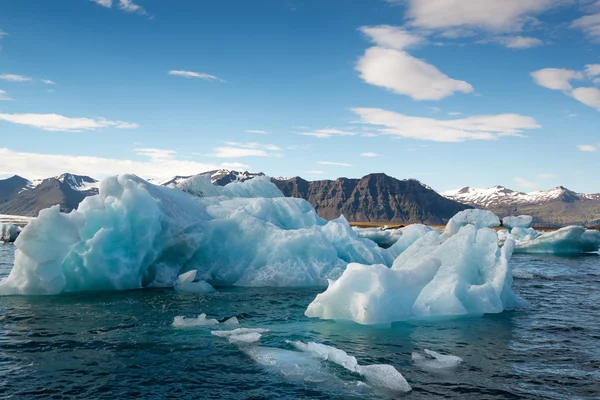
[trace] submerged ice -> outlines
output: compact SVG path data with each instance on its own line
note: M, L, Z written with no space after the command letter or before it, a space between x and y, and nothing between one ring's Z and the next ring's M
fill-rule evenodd
M444 355L437 352L426 349L424 351L426 355L425 357L417 352L412 352L412 360L414 364L423 369L434 370L447 369L455 367L462 363L463 359L457 356L451 355Z
M469 315L481 315L487 313L499 313L506 309L515 307L521 302L512 290L512 276L509 262L514 246L514 240L507 239L503 247L499 247L497 234L491 227L498 226L500 222L497 216L488 211L476 210L465 210L452 218L443 232L432 230L426 233L411 244L396 258L391 268L384 265L364 265L356 263L350 264L338 280L330 282L328 289L317 296L304 313L308 316L326 319L351 320L361 324L379 324L416 318Z

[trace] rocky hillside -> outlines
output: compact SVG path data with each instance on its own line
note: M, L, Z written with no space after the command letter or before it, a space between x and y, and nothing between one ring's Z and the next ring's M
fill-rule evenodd
M9 191L1 190L4 186L2 183L6 181L0 181L0 197L7 199L0 203L0 214L15 215L34 217L38 215L39 211L54 205L59 204L62 212L68 212L77 207L82 200L86 197L97 193L97 181L91 177L68 174L63 174L63 175L38 181L28 183L18 191L13 191L11 197Z
M545 191L538 191L527 193L512 190L502 186L495 186L487 189L479 189L468 187L453 191L442 193L447 198L477 207L488 209L501 216L508 215L528 214L534 216L534 224L541 227L546 226L584 225L593 226L600 224L600 194L585 194L577 193L561 186Z
M399 180L382 173L368 174L360 179L339 178L335 180L307 181L299 177L273 181L286 196L306 199L314 206L320 216L326 219L336 218L343 214L348 220L356 222L385 222L406 224L419 222L430 224L442 224L458 212L471 207L445 198L430 188L416 180Z
M23 190L28 187L31 183L26 179L16 175L8 179L0 180L0 204L4 203L10 200L19 194Z

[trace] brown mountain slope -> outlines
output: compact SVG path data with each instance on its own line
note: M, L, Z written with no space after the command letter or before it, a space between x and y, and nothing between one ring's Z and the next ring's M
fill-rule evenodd
M314 206L320 216L326 219L336 218L343 214L348 220L358 222L377 222L442 224L458 212L471 207L445 198L416 180L399 180L382 173L368 174L360 179L339 178L335 180L307 181L299 177L283 180L272 180L286 196L304 198Z

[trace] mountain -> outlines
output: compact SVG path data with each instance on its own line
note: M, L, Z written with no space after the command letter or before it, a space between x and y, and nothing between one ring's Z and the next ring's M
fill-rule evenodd
M61 211L68 212L77 207L82 200L86 197L98 193L98 181L87 176L81 176L66 173L60 176L32 182L30 182L17 193L6 201L0 203L0 214L28 216L34 217L38 215L39 211L59 203ZM2 184L9 180L0 181L0 188Z
M32 184L26 179L16 175L8 179L0 180L0 204L4 203L10 200L19 194L23 190Z
M371 222L412 223L443 224L458 212L471 207L445 198L427 186L416 180L399 180L382 173L368 174L360 179L339 178L334 180L307 181L299 177L282 180L272 180L286 196L306 199L313 205L320 216L326 219L336 218L343 214L349 221L358 222Z
M535 226L561 226L573 224L591 226L600 224L600 194L585 194L577 193L561 186L545 191L537 191L526 193L512 190L502 186L495 186L490 188L480 189L468 187L442 193L446 198L477 207L490 210L501 216L523 214L533 215Z
M264 176L264 173L251 173L247 171L242 172L225 169L220 169L203 173L200 175L210 175L212 183L222 186L232 182L242 182L253 178L257 176ZM170 186L175 185L193 176L176 176L164 182L160 182L157 184L164 186Z

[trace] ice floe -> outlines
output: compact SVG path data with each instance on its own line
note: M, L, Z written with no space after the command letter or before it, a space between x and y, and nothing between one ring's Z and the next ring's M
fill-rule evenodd
M555 231L542 233L530 239L525 238L517 241L515 251L515 253L535 253L558 254L575 254L595 252L600 250L600 231L594 230L587 230L586 228L578 226L569 226Z
M174 317L174 322L173 320L172 326L179 328L195 327L210 326L218 325L220 323L215 319L208 319L204 313L202 313L196 318L187 318L184 316L178 316Z
M22 230L20 227L13 224L8 224L0 223L0 242L13 243L18 237Z

